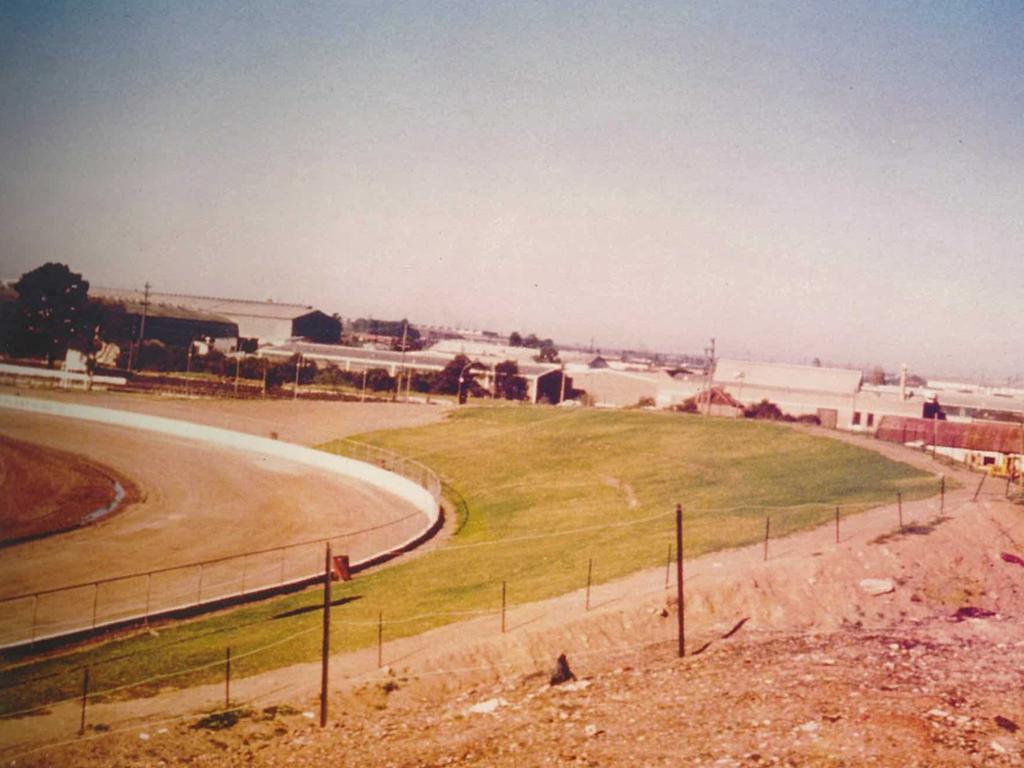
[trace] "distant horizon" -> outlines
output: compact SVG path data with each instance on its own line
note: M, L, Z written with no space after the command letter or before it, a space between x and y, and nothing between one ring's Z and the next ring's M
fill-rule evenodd
M64 262L95 285L155 285L163 291L303 301L346 316L413 316L433 325L515 329L602 347L701 350L714 335L723 355L747 359L830 360L860 368L878 365L992 382L1024 377L1024 282L1015 276L1024 254L1024 79L1024 7L1020 3L892 5L822 2L758 3L600 2L581 7L545 0L527 4L302 2L132 4L101 0L80 7L42 0L0 6L0 161L0 271L21 274L47 261Z
M411 314L402 314L395 316L369 315L351 315L337 313L342 320L371 319L394 321L406 319L414 326L440 328L456 332L479 333L495 333L498 339L507 341L513 331L527 336L532 333L542 338L552 338L557 348L589 349L591 342L560 339L551 335L545 329L515 328L506 331L492 328L441 324L419 321ZM717 354L716 358L734 359L757 362L812 366L813 360L818 359L822 367L830 367L866 371L879 364L874 362L866 363L841 362L825 357L810 355L795 356L783 355L772 356ZM698 358L703 356L703 349L692 351L646 346L626 347L599 343L595 337L593 348L596 355L611 351ZM1024 379L1017 377L1011 383L980 379L949 372L936 372L909 368L908 373L928 379L946 380L992 387L1024 387ZM251 297L205 294L187 291L166 291L151 285L150 292L160 295L173 295L268 303L286 306L301 306L326 311L314 303L293 300L261 299ZM90 289L143 293L144 289L127 286L95 285L90 281ZM882 366L887 375L896 375L903 363L893 368ZM6 282L12 286L20 277L0 276L0 282ZM72 265L68 265L72 272L77 272ZM82 278L88 281L88 276L83 273Z

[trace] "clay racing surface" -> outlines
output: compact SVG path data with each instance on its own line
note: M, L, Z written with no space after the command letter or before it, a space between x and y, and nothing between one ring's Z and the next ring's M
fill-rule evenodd
M345 540L354 558L406 538L423 527L423 519L409 505L386 493L360 483L287 462L159 434L50 416L4 411L0 434L8 438L81 456L115 469L136 483L140 500L116 515L63 534L16 544L5 549L0 597L4 597L222 557L335 535L390 521L402 521L389 528ZM280 567L296 573L316 571L322 560L322 546L316 545L308 553L297 551ZM7 625L21 620L9 606ZM206 580L208 590L219 575L207 571ZM249 579L261 564L249 562ZM228 573L219 576L231 583L237 575ZM262 567L279 570L277 561Z
M124 475L78 455L59 450L49 449L0 435L0 545L65 530L89 523L91 517L107 510L107 514L115 514L137 499L138 493L134 484ZM118 484L123 491L119 494L116 489Z

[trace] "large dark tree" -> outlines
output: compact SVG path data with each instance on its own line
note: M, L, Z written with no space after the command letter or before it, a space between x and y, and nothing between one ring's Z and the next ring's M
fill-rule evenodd
M536 362L549 363L555 363L560 361L558 350L547 340L541 348L537 356L534 358Z
M464 355L460 354L451 360L442 371L438 372L434 379L434 388L436 392L446 394L459 394L461 401L468 393L478 397L485 392L474 377L474 369L483 367L480 363L472 362Z
M58 358L64 355L69 346L80 347L89 345L95 323L89 311L88 296L89 283L83 279L81 274L73 273L65 264L48 263L23 275L15 286L19 304L17 320L16 347L17 353L26 356L45 355L49 366Z
M522 400L526 398L528 393L528 384L525 378L518 375L518 364L514 361L510 360L497 364L494 369L495 381L495 396L509 400Z

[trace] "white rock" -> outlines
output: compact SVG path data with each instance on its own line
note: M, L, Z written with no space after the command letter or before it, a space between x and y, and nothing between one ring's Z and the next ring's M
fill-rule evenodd
M817 732L820 728L820 724L815 721L810 721L798 727L802 732L812 733Z
M1005 754L1007 751L1005 747L996 740L993 740L989 743L992 750L1000 754Z
M144 732L140 732L142 733L139 733L139 739L145 741L150 739L150 734Z
M467 712L478 714L493 714L498 708L509 705L504 698L496 697L479 702L468 708Z
M869 595L876 596L891 593L895 591L895 584L892 579L886 578L868 578L860 580L859 585L860 589Z
M591 685L591 681L587 680L578 680L558 686L557 690L562 691L567 691L571 692L584 690Z

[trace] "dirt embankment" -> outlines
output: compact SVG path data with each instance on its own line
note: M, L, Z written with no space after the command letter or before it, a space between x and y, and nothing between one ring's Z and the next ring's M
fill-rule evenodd
M90 517L105 510L114 515L139 498L138 486L127 477L106 466L70 452L45 447L0 435L0 546L77 527L90 522Z
M991 484L972 502L978 476L934 465L918 454L900 450L902 459L961 477L965 487L947 495L941 512L938 499L904 505L905 529L899 530L895 504L843 521L838 544L831 526L772 542L766 561L761 546L711 555L686 563L687 658L675 656L676 608L660 569L594 588L589 612L580 592L513 609L505 635L492 615L384 645L384 670L377 670L376 649L333 658L329 728L316 728L318 665L301 665L232 684L241 710L204 720L180 715L189 708L216 707L223 688L212 686L140 702L101 705L92 709L88 739L23 756L18 765L392 765L396 766L493 765L762 765L903 766L1022 765L1024 754L1024 565L1024 508L1002 499L1002 485ZM548 673L562 651L581 680L549 687ZM77 709L64 712L64 734L77 724Z

